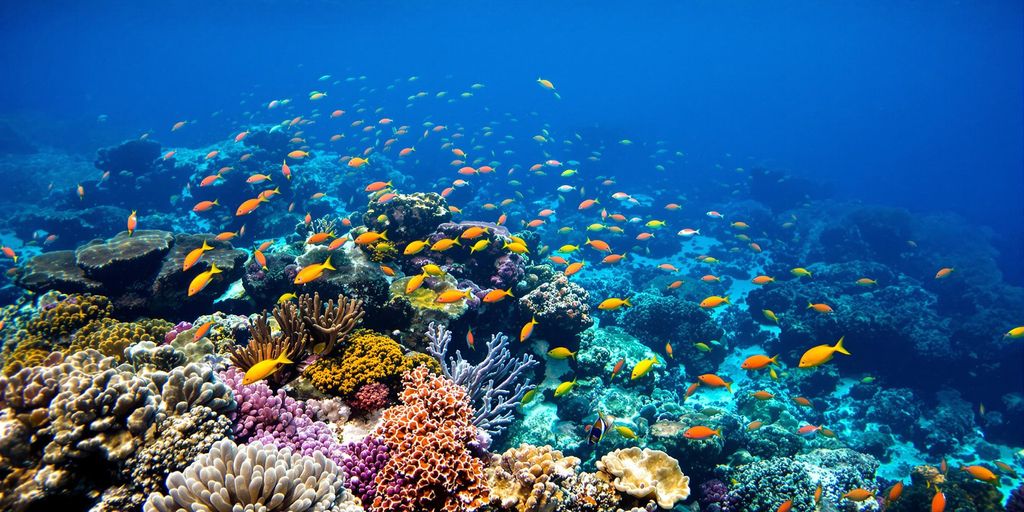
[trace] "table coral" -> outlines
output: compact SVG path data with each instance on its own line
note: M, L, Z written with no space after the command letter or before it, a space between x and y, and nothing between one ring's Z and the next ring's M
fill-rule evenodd
M474 510L488 501L488 491L484 481L483 463L471 454L469 445L477 440L477 428L472 424L473 412L465 390L444 377L431 375L426 368L421 367L408 372L403 379L405 387L401 395L402 403L385 411L379 433L390 452L390 458L375 478L377 493L373 505L374 510L383 512L415 510L425 512Z
M616 450L605 455L597 463L599 476L603 475L619 491L638 498L652 498L661 508L671 509L677 501L684 500L690 495L689 478L682 473L678 461L661 451L631 447L631 448Z
M233 441L225 439L214 444L208 453L202 454L184 470L169 474L166 479L167 495L159 492L149 496L143 508L144 512L175 512L193 510L251 510L265 512L301 512L305 511L350 512L361 510L351 494L343 488L344 479L335 463L320 454L307 456L255 442L237 446Z

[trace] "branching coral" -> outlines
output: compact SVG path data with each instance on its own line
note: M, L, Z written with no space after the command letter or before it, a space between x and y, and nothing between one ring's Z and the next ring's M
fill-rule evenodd
M539 363L527 353L519 358L514 357L508 346L508 337L500 333L493 335L487 343L487 353L481 362L474 365L463 359L461 352L457 350L454 358L449 358L447 353L452 333L442 325L430 324L427 335L430 341L428 352L440 361L443 374L468 390L471 402L475 406L474 424L492 436L499 435L513 420L516 408L520 400L533 386L526 383L529 371Z
M171 473L166 480L168 494L153 493L142 508L146 512L183 512L193 510L228 510L271 512L294 512L313 511L340 512L361 510L352 497L343 487L344 480L335 463L320 454L306 456L256 442L245 445L237 445L228 439L216 443L208 453L201 455L183 471Z
M426 368L421 367L408 372L403 379L405 387L401 396L402 404L385 410L379 433L389 450L390 458L375 478L377 494L373 504L374 510L385 512L412 511L460 511L476 509L488 501L488 491L484 481L483 464L471 454L470 445L477 439L477 428L472 424L473 412L466 390L443 376L432 376Z
M336 343L350 333L360 321L364 314L362 301L357 299L348 299L340 294L336 300L330 300L322 303L318 292L311 297L307 294L299 296L299 310L302 316L302 320L309 331L314 343L313 348L314 353L321 354L329 354L334 351Z

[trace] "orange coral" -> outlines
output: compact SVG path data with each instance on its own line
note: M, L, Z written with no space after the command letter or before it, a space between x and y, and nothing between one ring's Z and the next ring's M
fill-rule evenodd
M402 404L385 410L379 433L389 451L390 458L376 477L377 494L372 508L379 511L446 511L453 512L475 510L488 502L489 494L484 478L483 463L469 452L469 445L477 439L477 429L472 423L474 412L465 389L442 376L432 375L426 367L419 367L405 374Z

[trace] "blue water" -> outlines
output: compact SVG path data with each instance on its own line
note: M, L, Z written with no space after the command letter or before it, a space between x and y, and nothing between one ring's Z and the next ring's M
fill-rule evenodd
M595 129L614 137L671 141L700 163L746 166L760 162L831 184L841 197L908 207L918 211L950 210L995 229L1004 269L1018 283L1024 279L1017 261L1024 257L1021 198L1024 193L1022 34L1020 2L900 2L819 3L813 2L655 2L637 6L610 3L530 2L514 5L497 2L258 2L250 4L183 2L59 2L8 4L3 7L0 61L11 72L0 86L6 114L61 120L57 126L38 127L31 132L39 142L85 149L115 141L128 131L161 128L182 118L204 118L219 110L226 125L241 111L240 99L295 96L321 74L365 75L380 82L417 74L434 83L487 83L491 111L538 110L542 119L572 129ZM552 102L529 85L541 74L555 82L566 101ZM210 124L181 138L187 143L223 130L219 124ZM93 122L100 113L109 115L109 127L98 129Z

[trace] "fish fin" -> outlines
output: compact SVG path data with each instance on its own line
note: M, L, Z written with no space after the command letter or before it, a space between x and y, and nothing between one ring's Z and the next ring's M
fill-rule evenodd
M632 307L632 305L628 296L627 298L623 300L623 305L628 307Z
M209 245L207 240L205 240L203 241L202 250L206 251L214 249L213 248L213 247Z
M841 337L839 341L837 343L834 348L836 352L847 355L851 355L843 345L844 337Z
M733 383L729 382L725 384L725 386L730 393L732 393L731 384Z
M289 360L284 352L277 358L277 362L281 363L282 364L293 364L293 361Z
M385 230L380 233L380 238L384 240L388 240L387 236L387 230Z
M726 304L732 304L728 295L724 297L723 300Z
M331 256L328 256L324 263L323 264L323 268L325 269L332 270L336 270L336 268L332 266L331 261Z
M223 271L217 267L215 263L211 264L211 268L209 271L211 275L214 274L220 273Z
M514 299L514 295L511 292L512 288L510 286L505 292L508 297L513 297Z
M808 309L809 309L813 308L813 304L810 302L808 302L807 310Z
M713 435L717 436L720 438L722 438L721 431L722 429L720 428L713 431Z
M778 365L778 364L777 360L780 354L777 354L771 358L770 359L770 364Z

